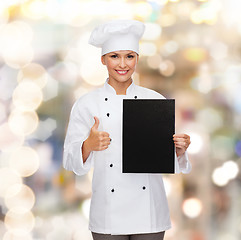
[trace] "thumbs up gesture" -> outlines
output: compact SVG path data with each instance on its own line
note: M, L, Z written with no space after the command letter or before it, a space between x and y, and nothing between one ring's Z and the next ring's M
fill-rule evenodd
M108 133L103 131L98 131L99 124L99 120L96 116L95 118L94 116L95 122L91 129L89 136L86 141L86 145L88 146L88 150L91 151L101 151L107 149L109 144L111 140Z

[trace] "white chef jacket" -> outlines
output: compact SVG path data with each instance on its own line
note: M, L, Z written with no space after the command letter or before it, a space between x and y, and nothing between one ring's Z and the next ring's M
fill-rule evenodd
M168 205L162 178L161 174L122 173L122 121L123 99L164 99L162 95L152 90L136 85L132 81L131 85L127 88L126 95L117 95L115 89L108 83L108 78L103 87L94 90L79 98L75 103L72 109L64 145L64 156L63 165L65 169L73 171L76 175L85 175L93 165L94 169L92 184L92 194L90 210L89 227L90 231L105 234L127 234L150 233L164 231L171 227ZM88 138L91 128L94 124L94 116L98 117L100 121L98 130L108 132L112 140L108 148L104 150L91 152L85 163L83 163L81 147L84 141ZM190 172L191 166L186 153L183 156L176 158L175 170L176 174L181 172L186 173Z

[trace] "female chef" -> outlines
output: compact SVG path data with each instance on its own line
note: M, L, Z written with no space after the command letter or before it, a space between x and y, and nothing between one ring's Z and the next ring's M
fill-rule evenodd
M84 175L94 166L89 224L89 228L94 240L159 240L163 239L165 231L171 227L169 211L161 174L140 174L122 173L122 121L123 99L160 99L164 98L161 94L149 89L134 84L132 77L139 59L139 40L143 34L145 28L143 23L133 20L114 20L101 25L94 29L90 37L89 43L102 49L101 61L107 68L109 76L103 87L94 90L79 98L75 103L71 111L69 123L64 145L64 158L63 163L64 167L78 175ZM186 151L190 143L189 135L176 133L173 137L176 149L175 172L190 173L191 167Z

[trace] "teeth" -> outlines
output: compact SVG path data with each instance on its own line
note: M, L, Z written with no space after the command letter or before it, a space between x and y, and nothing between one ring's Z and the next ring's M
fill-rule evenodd
M121 74L124 74L128 71L116 71Z

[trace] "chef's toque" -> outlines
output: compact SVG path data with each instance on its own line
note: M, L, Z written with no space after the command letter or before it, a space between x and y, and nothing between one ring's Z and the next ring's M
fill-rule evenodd
M145 25L141 22L136 20L114 20L107 22L96 27L92 32L89 40L89 44L97 47L102 48L101 56L107 53L115 51L124 50L130 50L135 52L139 54L139 41L143 34L145 29Z

